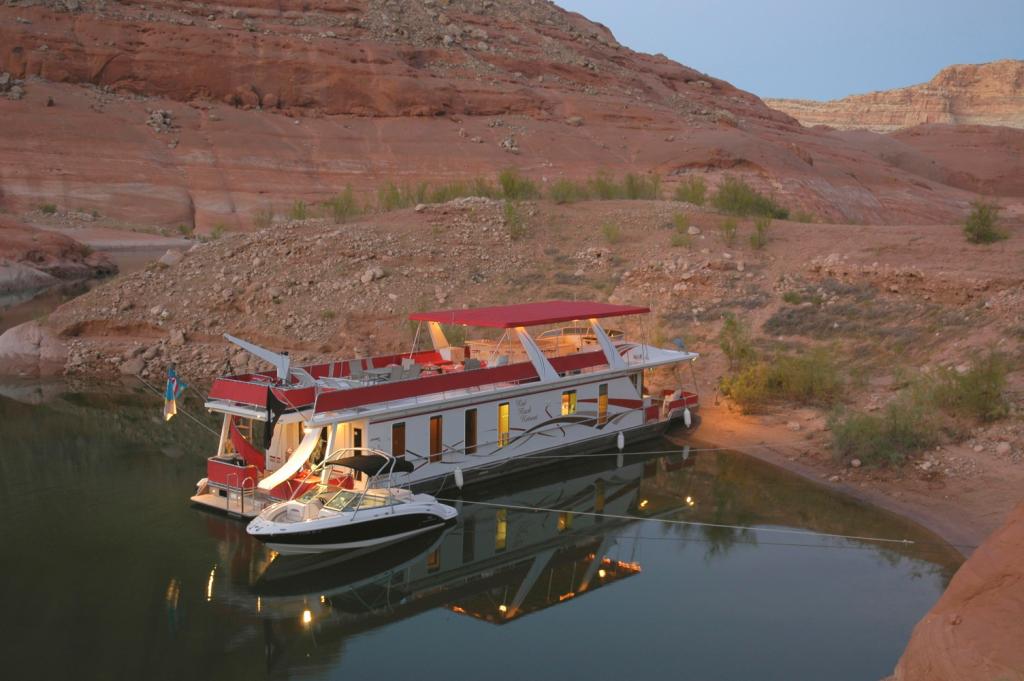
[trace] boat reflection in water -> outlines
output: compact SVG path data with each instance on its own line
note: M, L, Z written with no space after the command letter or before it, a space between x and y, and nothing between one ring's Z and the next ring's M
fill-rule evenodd
M725 524L729 522L765 526L810 527L823 532L844 533L854 528L893 531L893 517L803 482L750 485L751 478L772 483L775 469L744 457L676 454L654 458L627 455L569 462L547 473L509 478L490 488L467 489L462 499L445 501L460 508L456 526L392 546L370 550L299 556L278 555L247 539L241 524L215 516L208 522L222 534L220 543L223 564L231 566L230 574L211 575L211 598L244 618L255 615L262 623L269 670L291 673L307 665L334 666L346 640L436 609L494 624L503 624L596 593L619 582L642 577L643 562L637 553L646 539L700 542L707 558L726 554L734 544L758 544L756 533L724 528L645 522L661 518ZM927 564L945 579L960 560L948 546ZM889 561L907 557L914 549L897 544L870 546ZM607 605L614 610L621 601L612 597ZM563 512L541 511L530 508L559 509Z

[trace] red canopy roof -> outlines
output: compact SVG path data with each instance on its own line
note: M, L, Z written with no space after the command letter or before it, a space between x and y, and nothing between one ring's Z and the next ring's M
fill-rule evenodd
M414 313L408 318L417 321L430 321L451 324L461 324L469 326L506 328L534 326L587 319L650 313L649 308L645 307L618 305L589 301L546 301L541 302L467 309L453 309Z

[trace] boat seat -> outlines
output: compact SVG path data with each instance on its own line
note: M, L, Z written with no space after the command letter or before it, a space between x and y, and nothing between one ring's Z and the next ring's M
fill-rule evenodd
M463 365L463 369L467 371L472 370L481 369L481 361L477 358L471 358L466 359Z

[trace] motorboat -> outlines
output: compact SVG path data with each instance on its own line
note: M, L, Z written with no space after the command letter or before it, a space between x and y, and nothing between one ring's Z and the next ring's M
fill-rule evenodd
M247 533L281 554L299 554L361 548L393 543L441 528L457 517L456 509L441 503L429 494L415 494L408 489L393 484L394 474L412 472L413 464L383 451L364 448L347 448L332 453L310 468L294 498L267 506L247 527Z

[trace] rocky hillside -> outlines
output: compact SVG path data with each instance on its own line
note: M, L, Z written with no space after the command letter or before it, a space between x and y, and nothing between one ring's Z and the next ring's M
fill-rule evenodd
M85 279L115 273L117 268L104 253L93 253L87 246L63 234L33 229L0 215L0 302L5 301L4 294L16 294L50 287L62 281Z
M1002 60L983 64L956 65L943 69L928 83L823 102L810 100L766 99L768 105L793 116L806 126L821 125L839 129L864 129L880 132L890 132L925 124L979 125L1024 128L1024 60Z
M714 186L725 173L740 175L789 206L838 223L932 223L959 219L973 193L890 163L861 142L828 131L808 129L750 94L660 56L643 55L620 45L606 28L548 2L471 0L230 0L218 3L149 1L39 0L0 5L0 71L6 72L6 97L0 97L0 152L9 162L0 167L0 208L23 213L45 203L67 211L95 211L111 225L251 229L256 211L283 211L295 201L318 202L351 185L367 200L383 182L444 181L486 175L512 165L544 184L561 177L588 177L598 170L657 172L667 193L678 179L699 172Z

